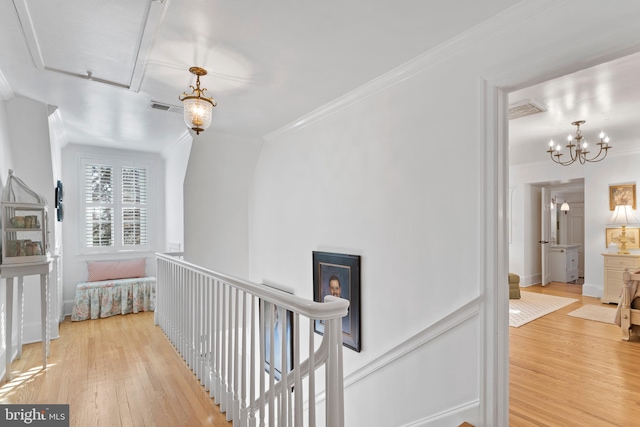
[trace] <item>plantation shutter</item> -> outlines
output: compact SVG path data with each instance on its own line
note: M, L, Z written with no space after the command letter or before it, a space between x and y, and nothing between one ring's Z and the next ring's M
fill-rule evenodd
M87 247L94 247L115 246L114 237L113 233L114 227L113 172L113 167L108 165L92 164L86 164L85 169L85 241Z
M143 168L129 167L122 167L121 184L122 222L122 241L124 246L141 245L147 245L147 170Z

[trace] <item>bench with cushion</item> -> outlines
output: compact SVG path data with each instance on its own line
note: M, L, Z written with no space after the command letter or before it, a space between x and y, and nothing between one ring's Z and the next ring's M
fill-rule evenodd
M103 318L119 314L137 313L141 311L153 311L155 308L156 278L146 276L144 258L130 260L112 261L93 261L87 262L89 272L87 282L77 283L74 305L71 317L72 321Z

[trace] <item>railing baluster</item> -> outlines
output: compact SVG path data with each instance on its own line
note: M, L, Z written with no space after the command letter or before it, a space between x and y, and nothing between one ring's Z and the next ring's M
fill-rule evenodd
M295 412L295 418L293 424L296 427L302 427L303 419L302 409L303 405L303 398L302 379L300 369L300 320L299 313L294 313L293 320L293 324L291 329L293 334L293 341L294 353L293 358L294 384L295 404L291 407Z
M220 362L219 353L219 316L220 310L219 303L220 299L219 290L219 284L217 279L212 279L212 303L211 307L212 313L212 363L211 361L212 369L212 389L209 396L213 398L215 403L219 403L220 392L219 381L219 360Z
M241 318L242 322L241 326L242 332L241 359L240 384L240 406L239 413L240 427L247 427L247 417L248 415L247 404L247 346L247 296L244 292L241 292L242 296L242 314Z
M203 330L205 353L203 364L204 368L203 371L205 391L210 391L211 389L210 375L211 369L211 355L210 312L207 307L210 307L210 279L203 275L203 314L204 312L203 321Z
M188 348L189 366L195 375L195 347L196 343L195 332L195 318L196 314L195 305L195 294L196 286L194 282L195 272L191 271L189 273L188 295L189 299L188 314L189 336L189 344Z
M259 396L259 405L260 427L265 427L265 403L266 405L265 398L266 388L264 371L265 365L265 344L266 324L265 301L260 299L259 304L260 315L259 316L260 321L259 330L259 356L260 360L259 367L259 379L260 383Z
M228 332L226 326L226 313L228 305L226 296L227 292L227 285L223 282L221 283L222 291L221 328L221 369L220 373L221 377L221 388L220 409L223 414L227 411L227 400L228 386L227 382L228 378L227 372L226 353Z
M200 313L199 306L199 274L195 272L192 273L193 289L193 298L192 302L193 306L193 346L193 371L197 380L200 380L199 374L200 374L199 370L200 356L201 352L200 347L201 342L199 330Z
M239 320L240 303L241 291L234 287L235 301L234 306L235 310L234 317L234 350L233 354L234 358L234 376L233 387L234 391L233 398L234 405L233 418L235 420L239 420L240 407L239 394L240 384L239 379L240 369L239 365L240 357L239 332L240 327Z
M314 368L309 370L308 390L309 400L308 419L308 423L309 427L315 427L316 413L315 400L311 397L315 396L315 372ZM315 352L314 335L315 319L310 319L309 326L309 365L313 367L315 364Z
M196 282L197 286L196 299L197 314L196 335L197 340L196 355L196 362L197 376L201 385L204 385L204 360L206 356L203 322L204 322L203 297L203 277L198 272Z
M256 310L255 303L257 298L255 295L251 295L251 309L250 332L250 377L249 402L248 425L250 427L256 427L255 409L252 403L255 402L255 393L256 371L255 365L256 361L256 338L255 334L256 326L256 318L255 314Z
M279 411L280 419L279 426L288 427L288 400L287 396L289 392L287 377L288 371L288 362L287 341L287 335L288 321L287 310L283 308L278 308L278 312L280 313L279 320L281 324L280 341L281 345L279 351L281 352L280 357L281 367L280 365L282 391L280 395L280 413Z
M228 314L228 320L227 339L228 343L227 348L228 353L227 356L227 362L228 366L227 375L228 392L227 397L227 410L226 417L228 422L233 420L234 407L233 398L233 386L234 352L233 331L234 325L233 321L234 317L234 301L235 287L229 287L229 298L228 305L229 309Z
M271 306L268 314L269 320L269 348L269 394L268 398L269 418L269 427L275 427L275 369L275 351L274 316L274 307L277 311L277 307L274 303L272 308Z

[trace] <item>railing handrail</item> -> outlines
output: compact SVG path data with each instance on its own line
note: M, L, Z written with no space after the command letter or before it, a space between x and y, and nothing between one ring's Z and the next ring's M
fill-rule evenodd
M243 290L264 300L300 314L312 319L324 320L342 318L348 314L349 301L345 299L335 297L328 295L323 303L309 300L281 290L265 285L258 284L210 270L175 257L180 253L163 254L165 253L156 253L157 257L171 262L192 270L224 281L233 286Z

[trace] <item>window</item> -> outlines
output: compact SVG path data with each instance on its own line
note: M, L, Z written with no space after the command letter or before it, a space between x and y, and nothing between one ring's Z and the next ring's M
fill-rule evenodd
M148 223L148 167L124 165L113 162L109 164L94 162L86 159L83 164L84 182L84 246L88 249L94 251L109 251L142 249L148 245L149 228Z

